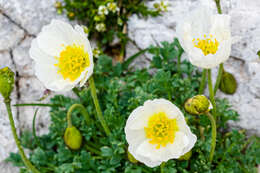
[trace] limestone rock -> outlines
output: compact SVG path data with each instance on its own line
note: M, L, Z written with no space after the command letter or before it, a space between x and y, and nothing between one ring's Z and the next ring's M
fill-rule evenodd
M0 50L7 50L15 46L24 36L24 31L19 28L18 26L13 23L6 17L0 13Z
M29 49L31 44L32 38L30 37L26 37L20 45L13 49L13 58L16 65L16 68L19 74L19 76L33 76L34 74L34 64L32 59L30 58L29 53Z
M0 0L0 9L13 20L22 27L30 34L34 34L34 35L38 33L44 25L48 24L51 20L52 19L60 19L67 20L65 16L57 15L56 10L54 6L55 0L47 0L49 1L41 0Z

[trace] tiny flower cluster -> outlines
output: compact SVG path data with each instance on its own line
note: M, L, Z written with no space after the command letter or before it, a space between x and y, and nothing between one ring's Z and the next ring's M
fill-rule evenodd
M96 27L95 27L98 32L102 32L106 31L106 25L101 21L104 21L106 17L109 13L110 12L115 13L119 11L120 9L118 8L116 3L114 2L110 2L105 5L103 5L99 6L98 11L98 15L94 17L94 20L98 22L101 22L97 24Z
M159 12L167 12L168 11L169 3L168 1L166 2L162 0L160 3L156 3L154 4L154 8Z

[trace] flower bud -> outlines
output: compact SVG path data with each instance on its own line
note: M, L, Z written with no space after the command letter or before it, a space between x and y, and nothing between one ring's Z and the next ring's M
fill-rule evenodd
M128 159L130 162L136 164L134 163L138 163L138 162L134 157L129 151L127 151Z
M260 49L257 53L257 54L259 57L260 59Z
M188 113L197 115L202 114L210 110L210 105L211 105L209 101L206 96L202 95L198 95L196 96L195 96L191 98L186 101L184 107L185 109Z
M14 73L9 67L5 67L5 68L0 69L0 91L1 95L5 98L3 99L8 99L10 96L14 86Z
M181 160L179 161L187 160L185 161L189 160L192 155L192 151L190 149L190 151L183 155L177 160Z
M236 91L237 87L237 83L235 77L230 73L224 71L220 82L220 90L225 93L228 94L234 94Z
M64 140L67 146L71 149L76 150L80 148L82 143L82 136L80 132L76 127L72 126L71 127L67 127L65 131L64 138Z

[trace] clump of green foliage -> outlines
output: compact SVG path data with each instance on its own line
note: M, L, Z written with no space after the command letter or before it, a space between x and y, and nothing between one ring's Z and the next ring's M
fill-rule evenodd
M64 0L62 1L57 1L55 5L58 13L65 13L69 19L74 20L78 20L83 24L87 26L90 38L95 37L99 42L101 46L103 45L107 46L113 41L115 37L119 38L121 46L124 47L128 39L126 32L126 26L128 19L131 15L136 14L143 17L153 16L154 17L160 15L161 12L166 10L166 5L162 3L156 3L154 9L150 9L144 4L145 0L83 0Z
M119 63L113 65L111 57L103 55L98 58L96 63L94 76L100 103L104 114L105 119L113 133L107 138L100 124L96 118L95 108L92 100L89 88L79 89L73 89L79 98L74 99L60 95L58 95L51 99L51 109L50 113L51 121L48 134L40 136L36 138L29 132L23 133L21 138L23 146L31 150L30 157L31 162L43 173L94 173L98 172L107 173L143 173L155 173L160 171L160 167L150 168L141 163L135 164L130 162L127 157L127 143L125 138L124 129L126 121L131 112L137 107L143 104L147 99L162 98L166 98L170 100L180 108L185 115L186 120L192 131L198 138L189 160L171 160L167 162L164 168L164 173L187 172L220 173L241 172L250 173L257 172L256 167L260 162L260 143L259 138L254 137L247 138L244 131L233 130L228 131L227 121L237 119L238 115L230 106L227 100L221 99L217 100L217 125L218 129L216 149L213 161L210 165L208 160L210 149L211 135L210 122L207 117L203 115L197 116L191 115L185 112L183 106L186 100L191 97L198 94L199 84L201 77L200 72L186 60L182 60L178 73L177 62L177 58L183 50L181 50L177 39L172 43L163 42L161 47L151 47L147 50L154 56L150 67L146 69L133 70L129 70L128 65L136 56L131 57L129 60L121 64ZM76 103L83 104L93 120L90 125L86 125L85 121L78 111L73 112L72 119L73 124L81 133L83 137L83 146L78 150L71 150L65 145L63 137L67 125L66 114L71 105ZM30 173L24 166L19 154L12 153L7 160L20 167L21 173Z

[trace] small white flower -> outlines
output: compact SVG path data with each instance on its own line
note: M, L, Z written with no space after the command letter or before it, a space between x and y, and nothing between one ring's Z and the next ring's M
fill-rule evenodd
M94 48L93 51L93 55L95 58L99 57L100 53L101 55L101 50L98 48Z
M163 0L159 3L155 3L154 6L159 12L167 12L168 11L169 3L168 1L163 1Z
M35 60L35 73L39 80L44 84L46 88L55 91L66 91L70 90L74 87L79 83L81 87L92 74L94 66L92 52L91 47L83 28L78 25L74 28L69 24L59 20L52 20L51 23L43 27L42 30L34 40L32 41L30 50L29 51L31 58Z
M96 25L96 30L100 32L102 32L106 31L106 25L104 23L100 23Z
M213 68L226 61L229 57L231 50L231 46L232 42L230 28L230 16L222 14L214 14L210 8L205 6L201 6L193 11L184 18L177 26L176 32L181 45L189 57L190 62L194 65L203 68L209 69Z
M176 159L180 157L192 149L197 139L196 137L190 130L181 111L173 104L169 101L164 99L147 100L142 107L141 105L133 111L130 115L126 123L125 129L126 139L129 145L128 151L139 161L150 167L154 167L159 165L163 162L165 162L171 159Z
M98 11L98 15L107 15L109 12L106 6L102 5L100 7L99 5Z
M114 2L109 2L107 5L108 10L112 12L113 13L117 12L118 10L119 12L119 8L118 8L116 3Z

